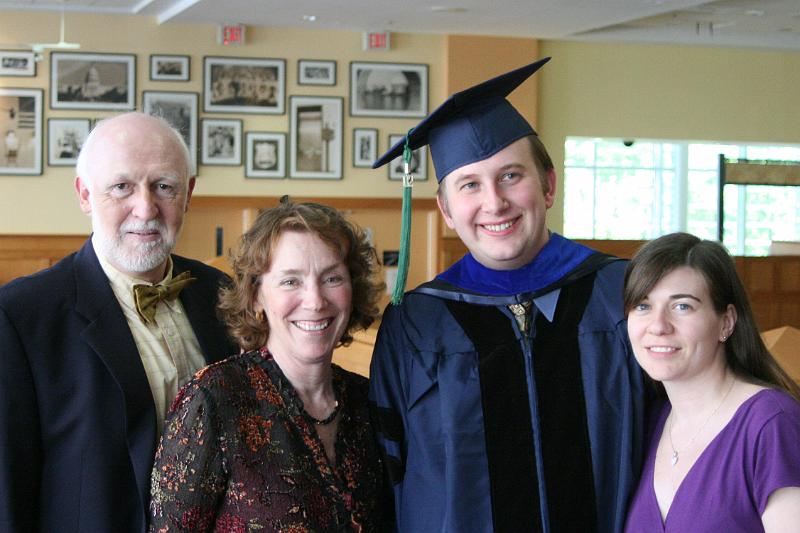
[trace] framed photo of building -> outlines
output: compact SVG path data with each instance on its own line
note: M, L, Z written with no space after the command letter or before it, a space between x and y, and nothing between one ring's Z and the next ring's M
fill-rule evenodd
M39 89L6 88L0 87L0 107L3 111L0 115L0 175L40 175L42 171L43 119L43 91Z
M194 92L162 91L143 91L143 111L148 114L163 118L180 132L189 150L192 162L191 175L197 175L197 161L198 101L198 94Z
M409 167L410 174L412 174L415 181L427 181L427 146L423 146L413 151ZM398 156L389 163L388 168L388 176L390 180L402 180L404 175L404 164L402 156ZM406 136L402 134L390 134L388 147L392 147Z
M335 179L342 179L342 143L343 99L339 97L292 96L290 100L290 178Z
M150 80L155 81L189 81L190 56L186 55L155 55L150 55Z
M131 110L135 109L135 54L106 54L62 52L51 52L51 69L50 108L55 109L113 110L118 111Z
M306 60L302 59L298 61L298 85L315 85L332 86L336 85L336 60Z
M245 172L245 178L286 178L286 134L270 132L246 132L245 137L245 151L246 155Z
M242 161L242 121L234 119L203 119L201 130L201 165L216 165L239 166Z
M280 59L238 58L209 56L204 58L203 108L205 112L276 114L285 114L285 61Z
M36 75L36 64L34 52L22 51L18 51L0 50L0 76L33 77Z
M353 166L358 167L371 167L373 163L377 158L378 140L378 130L370 128L357 128L353 130Z
M428 115L428 65L420 64L362 62L350 62L350 115L355 116L386 117L421 118Z
M47 120L48 129L48 166L74 166L77 162L78 155L90 131L90 119L64 118L51 118Z

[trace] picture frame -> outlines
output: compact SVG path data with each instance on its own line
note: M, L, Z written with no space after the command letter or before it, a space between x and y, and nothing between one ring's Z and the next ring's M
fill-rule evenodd
M201 164L206 165L238 166L242 165L242 121L237 119L203 119L201 129Z
M286 134L277 132L246 132L245 137L245 178L274 179L281 179L286 177Z
M136 95L136 56L132 54L112 54L69 52L53 52L50 56L51 73L50 96L50 109L70 109L123 111L135 109Z
M342 179L342 169L343 97L293 96L290 99L290 178L317 179Z
M428 115L428 64L365 62L350 62L350 116L422 118Z
M206 56L204 60L203 95L203 112L240 113L285 114L285 89L286 85L285 72L285 59L271 59Z
M42 175L43 115L43 103L44 93L43 89L8 88L0 87L0 109L4 110L0 115L0 175Z
M190 77L190 56L185 55L150 54L150 81L189 81Z
M91 129L91 120L80 118L49 118L47 122L48 148L48 166L76 166L78 155Z
M21 77L36 77L36 57L34 52L11 50L0 50L0 76Z
M336 86L336 60L314 60L300 59L298 62L298 85Z
M377 159L378 143L378 130L373 128L355 128L353 131L353 167L360 167L371 168L373 162Z
M180 132L189 150L192 165L191 172L193 176L197 174L197 156L198 146L197 142L198 122L198 103L199 97L196 92L164 91L142 91L142 108L145 113L163 118Z
M410 171L415 181L427 181L427 146L423 146L413 151L410 166ZM388 178L391 180L403 180L404 170L402 155L392 160L388 166ZM402 134L390 134L388 140L388 146L391 147L406 137Z

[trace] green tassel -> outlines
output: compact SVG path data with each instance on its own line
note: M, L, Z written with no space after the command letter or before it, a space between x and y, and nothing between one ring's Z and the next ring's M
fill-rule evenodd
M403 154L404 165L405 169L403 183L402 215L401 222L401 234L397 276L391 300L392 305L398 305L402 302L405 290L407 280L410 256L411 214L411 197L413 180L408 172L412 154L409 144L409 136L413 128L411 129L406 136Z
M406 284L408 272L410 251L411 208L411 187L403 187L402 214L400 248L398 263L398 271L391 301L392 305L398 305L402 302Z

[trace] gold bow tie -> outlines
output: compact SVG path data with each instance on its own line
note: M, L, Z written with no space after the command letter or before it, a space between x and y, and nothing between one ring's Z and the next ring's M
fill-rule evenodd
M179 294L182 289L197 280L191 276L190 271L185 271L164 284L154 285L150 285L138 284L133 286L136 309L141 318L148 324L153 323L158 302L164 300L174 300Z

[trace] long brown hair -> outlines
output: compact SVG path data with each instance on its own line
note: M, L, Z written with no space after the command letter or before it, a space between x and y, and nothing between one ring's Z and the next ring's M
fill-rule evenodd
M704 240L687 233L673 233L658 238L644 245L635 255L625 271L624 306L626 314L644 299L662 278L677 268L685 266L694 270L703 276L716 312L722 314L731 304L736 310L737 318L734 328L725 344L726 364L734 373L750 381L771 387L782 389L800 401L800 388L783 370L766 347L758 331L748 298L731 257L722 245L714 241Z
M268 325L255 315L254 305L262 274L270 268L273 251L283 232L292 230L314 234L333 249L340 251L351 278L352 292L352 311L344 334L337 345L348 345L352 340L352 332L358 329L366 329L380 313L377 304L385 284L374 280L378 262L375 250L369 243L364 232L346 219L341 213L332 207L310 202L294 204L285 195L277 206L263 211L249 230L242 236L239 246L232 254L234 277L232 286L221 288L218 309L231 335L245 351L265 346L269 333Z

